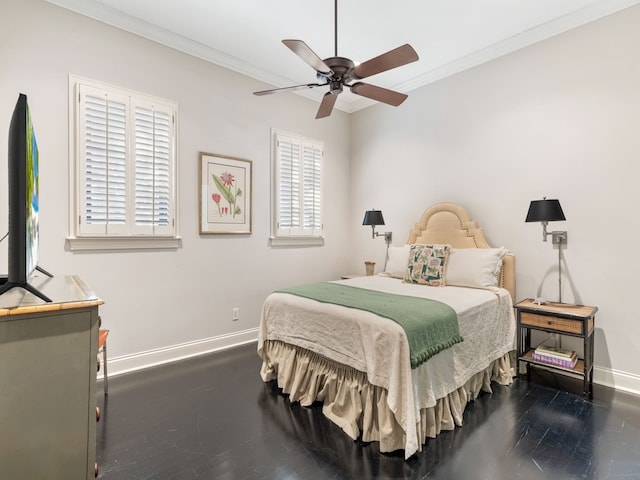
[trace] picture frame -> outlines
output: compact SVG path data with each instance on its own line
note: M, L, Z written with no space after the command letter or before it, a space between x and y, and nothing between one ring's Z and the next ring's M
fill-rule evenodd
M200 166L199 173L199 228L200 234L252 234L252 161L236 157L204 152L200 152L199 157Z

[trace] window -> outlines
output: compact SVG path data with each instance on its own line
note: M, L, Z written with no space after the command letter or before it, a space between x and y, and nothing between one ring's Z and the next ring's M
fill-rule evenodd
M74 206L72 215L70 243L72 249L177 247L176 162L176 118L177 106L172 102L74 77L70 81L70 96L73 100L72 148L75 153L72 157L74 177L72 183Z
M278 131L273 131L273 154L274 187L272 245L323 244L322 217L322 163L324 146L322 142Z

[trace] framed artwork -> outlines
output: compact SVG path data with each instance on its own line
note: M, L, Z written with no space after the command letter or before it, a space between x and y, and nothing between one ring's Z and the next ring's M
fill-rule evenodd
M244 159L211 153L200 152L200 203L199 207L200 227L200 234L251 234L252 220L252 161Z

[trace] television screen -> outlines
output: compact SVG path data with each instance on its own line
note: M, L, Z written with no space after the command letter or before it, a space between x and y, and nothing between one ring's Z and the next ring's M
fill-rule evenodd
M33 271L37 265L39 252L38 247L39 240L38 221L38 197L39 193L38 168L38 148L29 109L27 104L26 113L26 193L25 219L26 223L25 240L26 255L25 270L27 278Z
M20 94L14 110L10 125L8 157L9 209L8 277L6 283L0 287L0 294L15 287L21 287L47 301L51 300L28 283L28 279L35 268L50 276L47 272L38 267L39 251L39 157L37 144L26 95Z

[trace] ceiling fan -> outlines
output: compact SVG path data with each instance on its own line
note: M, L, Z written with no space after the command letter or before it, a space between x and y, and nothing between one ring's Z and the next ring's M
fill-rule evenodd
M337 0L335 0L335 47L334 56L322 60L303 40L288 39L281 42L317 71L317 83L311 83L254 92L257 96L288 92L302 89L329 86L329 91L325 93L316 115L316 119L327 117L331 114L338 95L343 92L343 87L348 87L352 93L394 106L400 105L408 96L405 94L359 81L363 79L404 65L418 60L418 55L408 43L357 65L351 59L337 56Z

